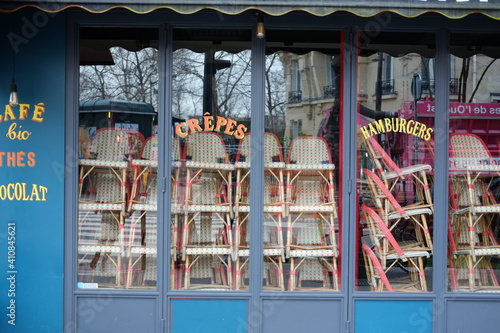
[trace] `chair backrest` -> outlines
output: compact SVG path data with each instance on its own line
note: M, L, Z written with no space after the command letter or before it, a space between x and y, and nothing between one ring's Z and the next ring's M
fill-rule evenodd
M207 163L229 163L229 161L224 142L219 134L212 132L194 132L187 137L185 143L185 155L186 159L191 158L191 161Z
M95 151L98 160L111 161L123 161L129 159L130 149L130 141L129 134L125 131L119 129L109 128L102 128L97 130L95 136Z
M143 147L141 154L141 158L147 160L153 160L157 161L158 159L158 138L157 136L153 136L147 139L145 144Z
M300 265L298 277L298 283L301 287L303 281L322 281L324 287L329 284L328 277L328 271L321 263L319 258L308 258L303 260L305 261Z
M472 169L476 167L480 168L486 165L496 165L484 141L478 136L474 134L456 133L450 134L450 170L455 171L457 170Z
M135 159L139 158L145 144L146 139L145 141L143 134L138 131L134 130L123 130L129 134L129 149L130 159Z
M320 177L302 177L295 181L290 201L295 205L311 206L324 204L326 200L325 193L325 187L322 183Z
M95 181L96 181L96 197L95 201L99 203L117 203L122 201L121 185L119 180L114 173L97 173Z
M144 196L144 201L143 203L153 206L153 210L157 205L158 195L158 191L157 176L155 175L149 175L144 189L145 193L141 194Z
M373 161L378 172L384 172L384 167L389 171L393 171L398 174L402 173L402 171L385 150L378 142L373 136L366 139L365 141L367 148L367 150L372 160Z
M379 249L381 255L385 255L384 251L388 250L389 246L400 256L404 256L404 253L400 246L390 231L385 223L379 215L370 207L364 204L362 206L362 210L367 218L370 236L374 245ZM385 240L386 244L382 244Z
M329 226L324 226L322 220L319 218L307 218L301 218L300 221L294 224L293 233L296 238L294 243L297 245L312 246L322 246L326 245L325 240L323 236L329 232Z
M210 279L212 284L215 282L215 274L214 270L220 265L212 256L200 256L194 265L191 269L190 277L200 279Z
M394 291L379 260L376 255L373 251L367 244L363 243L362 246L362 250L366 253L366 258L370 261L366 264L371 266L377 273L377 275L381 280L384 286L387 290L391 292Z
M296 137L291 143L287 161L288 164L292 163L301 164L320 164L324 163L331 164L332 160L330 148L328 144L325 139L320 137L306 136Z
M275 177L267 173L264 177L264 190L263 195L264 201L264 205L272 205L284 202L280 195L279 184ZM248 202L248 197L249 193L246 193L246 202Z
M209 177L202 177L197 181L193 183L192 187L191 196L189 199L191 205L216 205L221 204L222 199L219 185L216 179Z
M471 205L478 206L482 205L483 191L484 190L488 193L488 189L482 187L487 186L479 179L475 182L475 186L473 187L471 192L466 179L456 177L450 181L450 203L452 208L456 210L465 207L470 207Z
M212 223L212 216L209 214L203 214L203 212L192 226L191 233L189 239L189 244L194 245L205 245L209 243L213 243L214 241L213 233L214 233L213 229L214 225Z
M385 203L390 204L401 216L405 216L408 214L406 212L396 199L382 180L372 171L368 169L363 169L363 172L367 177L368 184L372 193L372 198L376 205L379 210L383 213L385 212ZM380 200L383 199L384 201Z
M120 238L119 237L119 229L118 224L115 217L110 213L108 212L103 212L101 216L101 232L100 241L115 241Z
M281 147L279 140L275 134L268 132L264 132L264 162L283 162L284 160ZM247 162L251 161L250 160L251 150L251 133L248 133L240 140L238 148L238 152L235 158L236 162L240 161L242 157L245 157Z
M179 139L177 137L173 137L172 140L172 147L171 145L172 153L172 162L180 161L181 159L181 147Z

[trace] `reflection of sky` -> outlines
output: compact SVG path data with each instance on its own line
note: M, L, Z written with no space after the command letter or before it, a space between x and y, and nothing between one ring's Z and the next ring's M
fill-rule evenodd
M250 68L251 56L250 51L244 51L237 54L231 54L223 52L217 52L215 58L219 60L229 60L232 65L228 68L216 72L215 77L216 91L221 114L226 117L237 118L246 118L250 116L251 105L250 101L251 93L251 72ZM173 114L177 117L185 119L192 117L202 116L203 102L204 54L198 53L185 49L181 49L174 52L173 109ZM275 60L270 71L275 87L283 88L281 101L284 101L284 80L281 62Z

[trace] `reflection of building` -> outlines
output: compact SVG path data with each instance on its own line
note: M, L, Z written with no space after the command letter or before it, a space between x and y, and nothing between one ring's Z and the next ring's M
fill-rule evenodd
M498 332L499 289L475 289L480 284L499 283L498 257L477 254L488 261L472 267L468 253L449 253L448 216L455 214L454 221L471 235L474 228L466 214L474 207L458 201L454 213L449 201L463 194L450 195L448 132L489 133L488 147L499 146L500 130L488 117L469 122L450 117L447 110L466 87L465 104L481 79L475 102L497 102L500 91L495 59L500 48L500 5L496 0L284 1L213 0L208 8L199 1L130 0L30 1L0 0L0 67L0 94L7 105L11 79L17 82L21 105L4 107L0 119L0 203L1 271L9 277L0 279L0 304L9 321L0 321L0 332L11 332L14 318L18 332L249 332L468 332ZM382 274L365 274L378 260L366 269L360 240L369 219L360 215L360 202L371 204L379 195L361 180L358 165L369 156L360 156L356 129L358 101L369 110L397 111L405 101L411 103L410 80L415 72L422 76L425 106L436 107L435 142L426 142L434 165L424 192L433 195L432 231L421 229L426 238L432 235L432 256L417 267L402 263L394 267L397 277L426 279L428 286L413 293L372 292L373 280L382 280ZM125 78L127 87L147 87L141 96L122 94L119 99L152 101L158 116L138 158L134 122L119 121L120 136L113 127L97 154L86 153L95 131L88 129L78 138L79 123L97 128L91 113L79 120L79 100L92 99L81 95L80 66L88 66L86 55L109 65L104 55L116 44L132 52L149 44L158 54L149 62L127 67L113 80L92 80L87 83L97 90ZM174 137L172 115L201 122L203 103L189 103L179 91L202 101L201 75L193 74L197 59L181 54L183 49L201 53L215 50L236 56L230 66L216 75L237 81L237 65L250 70L247 79L240 81L237 107L229 102L224 118L248 123L253 137L244 154L234 138L234 123L220 124L223 140L209 132L213 140ZM317 154L324 139L314 140L293 154L292 138L301 135L316 136L327 118L331 120L327 154ZM270 85L266 82L267 56L281 54L286 86L279 80ZM394 178L397 188L381 193L397 203L407 201L408 185ZM99 192L112 188L120 201L105 202ZM104 148L115 145L124 150L104 161ZM490 215L498 237L498 206L490 205ZM94 201L80 204L77 193L85 188ZM277 148L268 150L265 132L276 135ZM454 185L470 193L475 187L456 178ZM286 213L308 215L288 230L292 221ZM412 144L399 146L417 163ZM392 210L379 211L379 217L400 219ZM268 86L279 97L267 104ZM37 188L48 188L43 200L37 200ZM137 74L160 73L153 82ZM368 30L370 40L360 41L358 32ZM411 230L401 227L396 230L401 240ZM484 191L476 202L492 199ZM96 77L108 67L94 67ZM242 50L252 57L236 59ZM83 177L95 166L95 177ZM315 200L298 201L305 193ZM412 42L422 36L428 38L422 44ZM467 243L469 254L477 240ZM218 143L217 155L208 148ZM374 229L373 237L387 235ZM84 159L78 162L80 143ZM403 170L413 172L414 162ZM196 134L204 133L192 122ZM234 88L234 81L221 87ZM6 292L16 286L16 295ZM237 195L246 200L232 202Z
M302 133L306 135L316 135L327 110L331 107L335 97L339 96L339 73L335 71L335 57L316 52L312 52L305 55L296 55L289 53L282 53L281 59L284 65L287 93L287 136L292 138ZM435 99L434 59L424 57L415 53L410 53L397 57L393 57L386 53L381 52L365 57L359 57L358 64L359 78L358 102L370 109L377 110L377 99L380 99L379 111L398 111L404 103L413 101L411 90L411 84L414 74L419 74L421 78L421 84L422 98ZM490 65L495 59L481 54L467 58L451 57L449 87L450 101L455 102L461 101L468 102L473 93L472 103L497 103L500 99L500 83L495 79L500 72L500 67L494 64ZM464 76L464 69L468 75ZM380 88L376 88L379 81Z
M287 103L286 122L286 137L292 139L301 135L316 135L325 118L326 110L331 109L334 101L338 97L339 71L335 69L339 67L339 59L338 55L328 55L316 51L301 55L297 55L290 53L280 53L285 73Z

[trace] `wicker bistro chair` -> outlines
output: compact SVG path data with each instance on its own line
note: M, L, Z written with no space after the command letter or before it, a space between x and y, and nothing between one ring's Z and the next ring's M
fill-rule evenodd
M205 212L198 212L191 215L184 225L183 232L182 252L184 267L184 289L214 288L223 288L228 289L232 287L232 267L231 258L232 250L228 238L227 228L219 223L214 223L213 214ZM205 279L210 278L210 283L203 283L193 284L192 279Z
M122 248L118 242L120 235L118 227L119 223L114 215L109 212L100 212L96 214L83 210L79 212L78 238L79 272L80 279L78 281L99 283L100 286L115 286L120 284L123 279L122 263L120 256L122 252Z
M127 195L127 174L129 163L131 143L130 134L125 131L112 128L104 128L96 131L95 137L93 145L95 152L91 152L90 156L96 158L85 158L79 159L80 171L79 184L80 202L95 203L99 202L95 195L97 192L95 187L97 183L93 176L99 173L105 172L115 176L121 189L121 196L119 201L123 204L121 211L125 214Z
M458 291L496 293L500 292L500 286L491 262L491 256L481 256L476 262L471 263L469 254L456 254L449 257L449 281L451 291Z
M451 202L454 215L466 215L468 219L470 234L470 240L474 239L474 228L481 222L487 221L487 225L491 224L493 217L500 213L500 207L497 203L489 188L492 178L500 176L500 165L496 164L483 141L478 136L471 134L452 134L450 137L450 152ZM483 225L488 230L489 226Z
M376 207L380 216L393 234L397 231L405 230L407 246L417 247L420 249L426 249L432 252L433 246L432 239L427 222L430 216L433 213L427 204L420 205L416 204L405 206L401 206L382 180L372 171L367 169L363 169L363 173L366 177L371 194L371 198L375 207ZM410 237L408 234L412 234ZM399 239L401 242L403 239Z
M158 166L158 138L154 136L147 139L140 155L137 159L132 159L131 164L133 171L132 183L128 211L132 212L132 205L141 201L141 194L145 193L141 187L141 180L145 187L147 184L148 175L152 173L156 174Z
M294 290L299 287L303 287L300 281L304 281L306 276L319 276L308 269L316 270L318 266L310 263L308 259L313 259L319 263L323 268L322 272L330 272L321 275L322 279L313 279L316 281L321 280L323 288L338 290L339 286L337 266L337 262L339 254L335 241L335 234L322 217L312 214L305 217L301 213L301 217L293 220L287 230L287 252L290 264L289 281L289 290ZM326 277L331 273L331 279Z
M485 288L494 288L498 286L497 279L489 274L491 279L487 280L491 258L500 254L500 249L492 230L492 222L500 212L500 208L490 190L491 181L500 175L500 166L495 162L483 140L476 135L472 134L455 133L450 135L450 203L451 207L449 221L450 243L450 262L459 274L464 269L468 269L468 289L472 291L481 291ZM463 281L460 277L455 274L455 281ZM481 279L477 278L476 274L480 274ZM478 269L482 273L477 273Z
M91 252L95 253L94 258L91 263L91 268L101 265L101 271L106 272L107 278L114 273L115 285L123 285L122 260L122 255L124 248L124 226L128 185L127 183L128 161L130 154L130 134L120 130L106 128L96 131L94 146L96 151L91 153L95 158L80 159L80 177L79 181L80 193L79 210L85 217L80 219L80 225L84 225L91 215L101 216L103 227L107 229L113 224L113 229L119 230L113 241L107 240L103 242L103 237L95 234L96 244L83 242L79 242L79 253L84 259ZM112 264L115 269L113 273L108 269ZM86 192L82 191L85 186Z
M366 267L367 277L369 281L372 291L376 291L380 292L384 291L393 292L416 292L421 291L418 280L413 280L407 276L396 279L390 279L386 273L388 268L384 269L378 257L368 244L362 242L362 248L363 256Z
M150 174L147 178L142 180L139 200L132 203L131 206L132 215L130 216L129 233L129 244L127 254L129 259L126 286L129 288L139 285L144 286L146 281L156 281L156 276L157 238L157 215L158 187L156 174ZM143 173L143 175L148 175L148 173ZM142 280L136 277L138 275Z
M156 212L157 189L154 189L154 199L148 192L152 190L151 185L157 186L157 179L149 180L157 177L158 159L158 140L157 136L152 136L146 142L138 159L133 159L131 163L134 173L132 183L131 197L128 210L130 215L136 209L150 210ZM176 257L178 251L180 238L178 234L179 221L181 212L179 186L182 166L180 142L176 137L173 137L171 143L172 164L171 183L171 195L172 233L171 252L172 256Z
M417 164L404 167L399 167L373 136L365 139L364 136L360 135L370 157L375 167L375 170L379 176L390 190L393 191L399 181L404 181L408 179L413 182L415 188L418 201L427 203L430 209L433 210L433 201L429 183L429 175L433 170L431 165L427 164Z
M248 205L248 199L250 179L251 145L251 136L248 132L239 143L238 152L235 159L236 178L235 209L235 214L237 214L240 203L244 205ZM264 173L273 177L278 185L276 194L278 197L276 202L284 201L284 181L283 172L285 168L285 164L280 144L278 139L275 134L267 132L264 135Z
M216 286L226 288L232 285L231 259L233 254L232 241L232 220L233 210L231 197L232 193L232 173L235 165L230 164L222 138L216 132L197 132L189 135L184 143L185 169L186 175L185 180L186 184L184 196L184 200L181 204L181 208L184 215L181 248L181 258L184 263L185 270L184 279L184 289L192 289L191 280L199 264L213 263L212 270L218 272L224 269L224 279L217 279L213 281L223 281L227 284Z
M329 271L332 277L324 280L323 286L337 290L339 286L337 267L337 261L339 256L335 232L339 229L335 191L334 172L335 167L332 163L331 153L328 144L322 137L297 137L291 144L285 169L287 174L286 197L287 232L286 255L290 260L289 290L293 290L300 287L304 288L301 282L306 276L321 276L313 272ZM324 269L319 269L320 265Z
M282 229L282 218L285 212L284 199L283 172L285 165L281 147L278 138L272 133L265 132L264 137L264 209L264 247L263 251L264 259L264 274L266 283L264 289L275 288L284 291L283 270L284 251ZM235 285L236 290L243 287L244 277L247 273L247 264L249 260L249 228L248 221L250 210L249 202L250 184L251 136L249 132L239 143L238 152L235 158L236 178L236 187L234 207L234 212L236 225L234 235Z
M397 261L408 262L408 270L410 274L410 280L420 282L416 287L423 291L427 291L427 286L424 268L424 258L430 257L430 253L424 248L419 248L412 245L408 248L405 248L404 245L400 245L388 228L380 216L370 207L363 204L361 207L366 219L368 231L372 246L371 248L376 255L382 268L386 273L396 265Z
M453 291L466 288L470 291L500 291L496 276L491 268L491 259L500 255L500 247L494 235L492 228L493 217L498 216L498 206L481 206L481 200L493 200L491 193L486 198L482 195L485 191L478 188L479 183L475 182L474 191L475 209L476 215L472 214L469 202L469 190L465 179L453 179L450 186L452 194L450 200L451 206L448 225L449 235L449 259L451 286Z
M182 205L189 206L193 199L192 187L193 183L204 177L211 177L217 185L217 195L219 199L216 205L222 205L231 206L232 190L232 173L234 170L234 165L230 164L224 143L220 135L215 132L195 132L188 136L184 144L184 152L186 175L186 184L185 199ZM230 211L232 216L232 208Z
M264 224L264 235L263 254L265 263L264 274L270 277L264 280L267 282L263 289L275 289L284 290L283 267L283 261L285 257L282 228L282 219L284 212L284 206L280 200L279 189L280 185L274 175L265 174L264 189L264 216L263 220ZM250 210L249 202L245 202L239 205L238 213L235 220L236 222L234 244L235 276L235 288L240 289L243 285L243 277L249 258L249 225L248 221Z
M331 152L328 144L325 139L318 137L297 137L291 143L285 168L287 175L286 195L287 205L287 215L288 213L289 205L296 180L303 176L308 176L315 175L321 178L325 185L326 191L324 196L325 202L331 204L333 211L337 212L336 206L335 187L334 174L335 166L332 162Z

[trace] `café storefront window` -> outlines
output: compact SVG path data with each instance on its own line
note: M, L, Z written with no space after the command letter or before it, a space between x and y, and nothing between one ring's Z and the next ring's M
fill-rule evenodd
M359 198L357 234L358 261L357 278L357 291L432 291L433 219L433 167L434 163L433 144L433 118L425 117L416 112L422 103L434 103L435 97L432 90L422 91L422 72L426 78L433 77L432 67L428 65L434 56L434 50L427 45L433 45L434 34L400 33L382 33L374 37L360 33L361 45L358 59L357 152L358 158L357 189ZM391 78L387 80L389 66Z
M279 291L312 290L335 291L340 289L339 264L338 172L335 166L338 162L339 118L338 94L325 95L323 86L331 85L332 78L325 74L331 74L332 58L336 67L335 73L340 73L339 33L330 45L321 46L330 53L319 52L308 46L306 35L297 35L295 49L284 45L281 31L267 31L267 53L264 67L265 96L264 137L252 136L250 100L251 55L248 44L249 32L231 33L233 39L212 44L211 49L203 54L194 53L207 43L190 38L190 30L174 31L174 44L179 46L174 52L174 95L180 98L174 101L174 116L179 119L172 142L181 154L173 160L172 230L171 289L222 290L246 291L253 277L250 273L251 251L251 246L262 246L262 290ZM263 188L257 188L251 184L252 165L257 160L252 157L252 151L263 151ZM206 90L207 80L196 82L201 77L192 70L208 62L213 65L211 87ZM251 192L263 197L262 216L255 215L256 209L251 204ZM261 223L262 239L261 245L250 236L257 223ZM315 87L311 90L296 90L303 82ZM201 88L212 93L210 97L195 95ZM316 65L314 72L306 76L304 66L311 69Z
M496 79L499 73L497 61L499 50L498 45L499 35L484 34L479 42L476 36L465 34L451 34L451 42L450 119L449 146L449 187L450 197L449 201L448 240L448 290L454 292L499 292L498 273L500 249L498 245L499 235L499 183L500 169L498 161L500 146L500 105L497 98L500 86Z
M79 155L77 252L78 256L78 288L88 289L103 288L156 288L157 282L156 259L157 255L158 147L157 133L158 91L158 33L156 29L98 28L83 28L81 32L80 47Z
M284 31L268 30L266 42L266 96L264 154L264 232L263 243L264 277L279 290L298 291L339 291L341 287L340 272L341 219L339 213L339 184L341 179L339 142L341 134L340 120L343 112L340 107L342 62L341 32L307 31L295 31L293 41L284 42Z
M171 139L172 149L171 243L170 272L171 290L242 290L248 277L249 245L248 206L250 159L250 122L252 111L250 107L251 85L251 69L250 30L211 30L208 35L198 30L175 29L173 33L174 44L173 61L173 114L175 118L174 131Z

